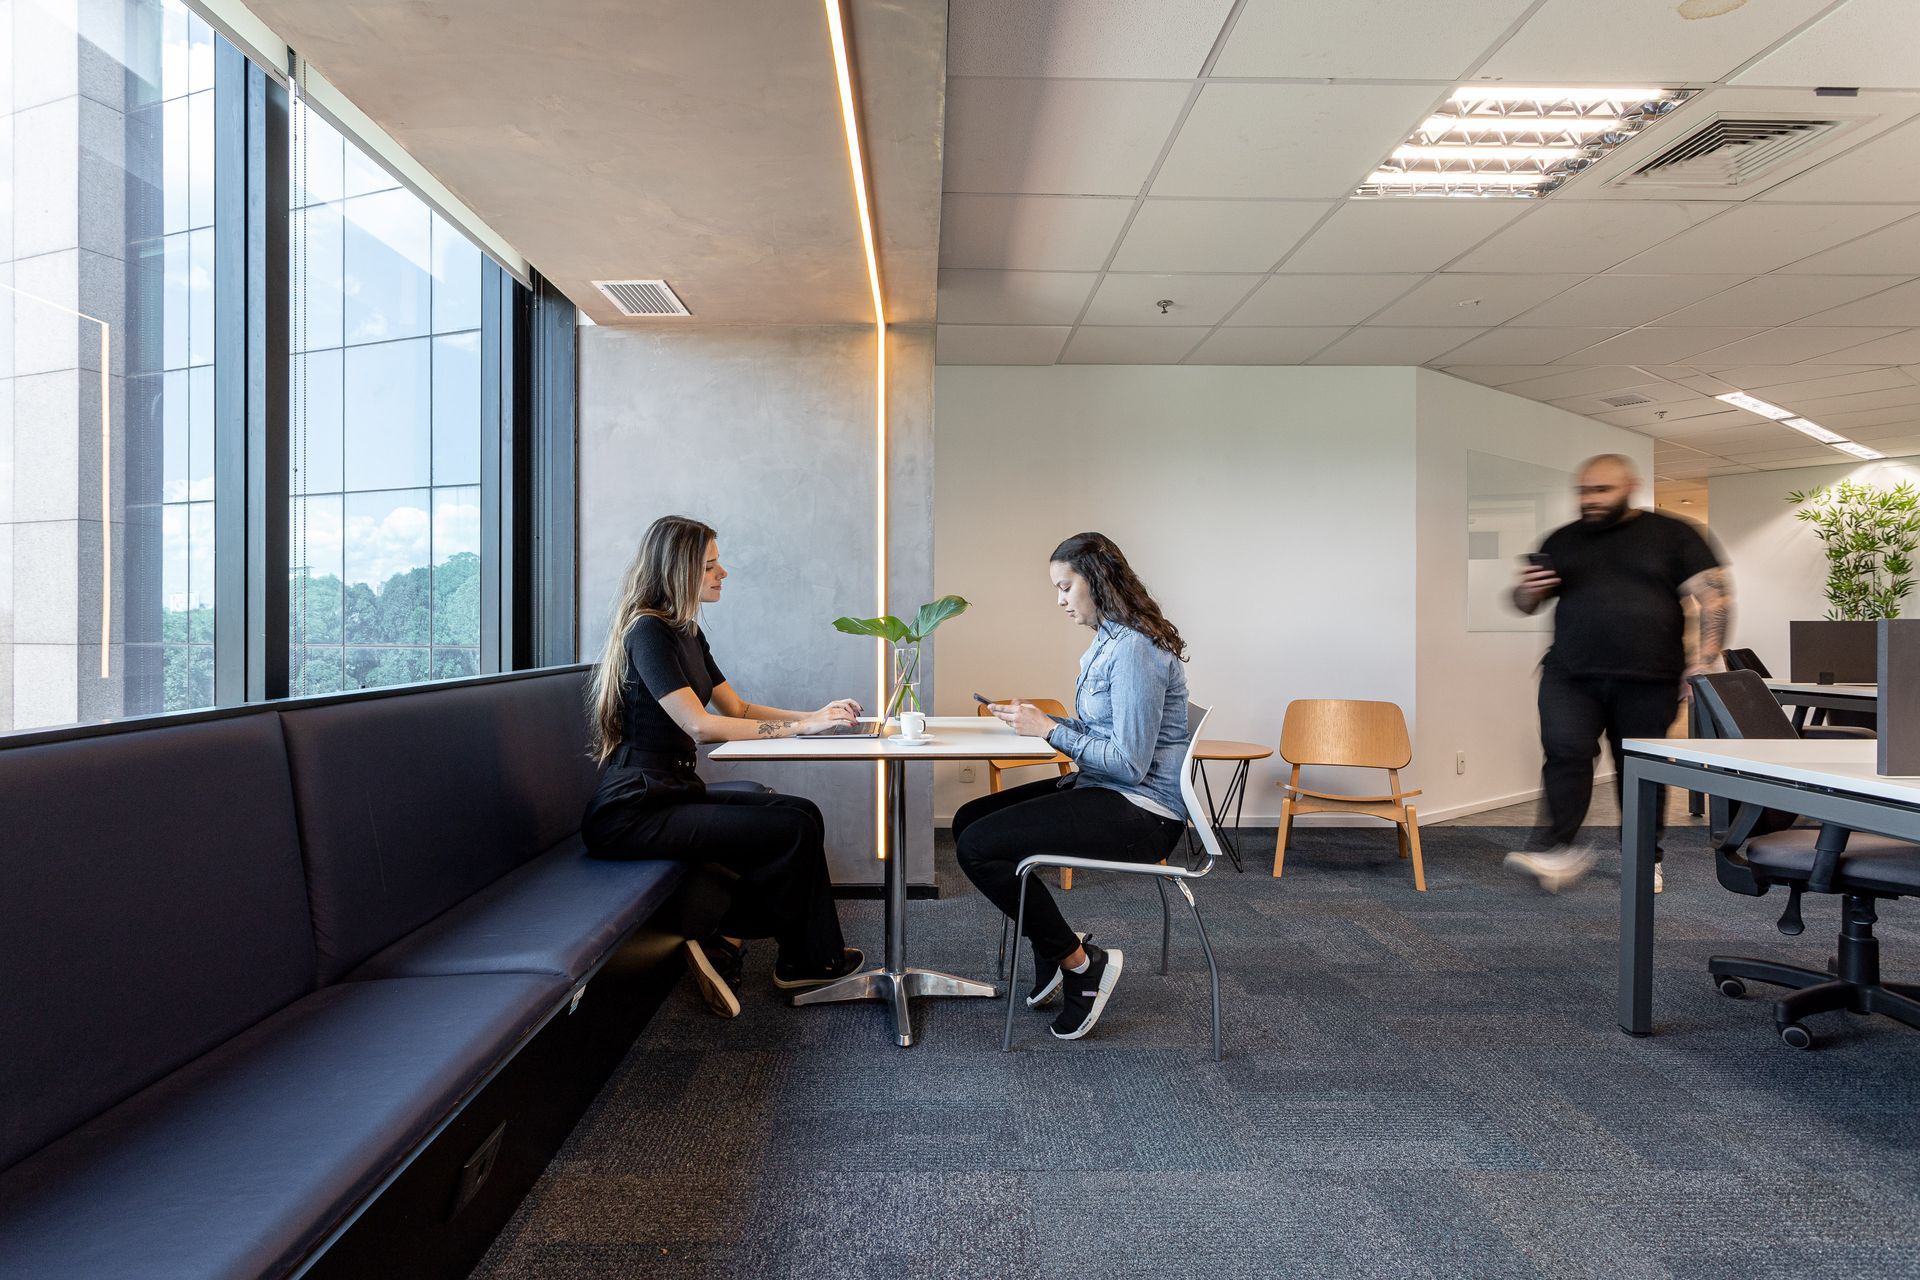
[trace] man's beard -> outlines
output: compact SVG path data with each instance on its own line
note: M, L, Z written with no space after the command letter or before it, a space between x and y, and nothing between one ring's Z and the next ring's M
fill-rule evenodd
M1593 512L1583 509L1581 513L1582 523L1590 527L1602 528L1618 523L1626 515L1627 505L1624 503Z

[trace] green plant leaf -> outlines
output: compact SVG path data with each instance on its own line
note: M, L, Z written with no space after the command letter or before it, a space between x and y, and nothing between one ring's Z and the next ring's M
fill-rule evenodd
M920 606L909 638L916 640L924 639L946 620L963 612L969 607L969 602L960 596L950 594Z
M882 638L893 644L899 644L911 638L907 625L892 614L879 617L859 619L844 616L835 620L833 626L842 633Z

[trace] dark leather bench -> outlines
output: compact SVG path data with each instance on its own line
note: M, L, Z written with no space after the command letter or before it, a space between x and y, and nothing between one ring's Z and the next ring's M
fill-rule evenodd
M584 672L575 670L226 714L75 740L0 747L0 974L0 1277L242 1277L291 1274L462 1274L500 1225L679 970L664 911L682 875L677 863L593 861L581 849L576 825L597 773L585 755ZM581 1002L604 972L620 992Z

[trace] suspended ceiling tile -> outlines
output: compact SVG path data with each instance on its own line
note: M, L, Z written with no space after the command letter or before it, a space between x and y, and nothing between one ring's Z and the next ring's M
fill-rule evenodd
M1646 323L1745 281L1746 275L1672 275L1656 276L1598 275L1554 297L1521 317L1519 322L1529 327L1564 325L1630 327ZM1681 356L1653 357L1664 364Z
M1432 87L1340 84L1293 84L1208 83L1185 121L1156 178L1151 192L1154 196L1339 198L1347 195L1432 107L1440 94Z
M1757 328L1680 329L1641 328L1632 330L1555 361L1559 364L1601 364L1654 362L1673 359L1684 359L1693 354L1767 332Z
M1770 466L1778 464L1803 465L1822 462L1836 457L1836 451L1819 444L1809 443L1803 447L1790 446L1755 450L1736 449L1723 455L1730 461L1758 466Z
M1061 359L1064 364L1172 364L1180 362L1210 331L1205 326L1159 327L1083 327L1075 331Z
M1578 395L1611 393L1646 380L1644 372L1629 365L1618 365L1551 372L1540 378L1508 385L1501 389L1544 402Z
M947 53L951 76L1029 76L1152 79L1190 79L1199 75L1234 0L1185 0L1178 5L1142 0L954 0L949 7Z
M944 270L939 273L938 318L943 325L1001 324L1028 325L1070 325L1076 321L1099 276L1095 273L1066 273L978 270Z
M1790 274L1824 273L1841 274L1920 274L1920 217L1911 217L1902 221L1833 248L1790 263L1778 270Z
M1920 8L1910 0L1851 0L1737 76L1733 83L1808 86L1835 85L1920 88L1920 68L1916 68L1914 51L1920 48Z
M1842 396L1824 397L1798 394L1790 387L1772 393L1784 407L1793 408L1798 416L1818 419L1827 415L1920 405L1920 387L1908 386Z
M1908 206L1813 205L1757 204L1749 202L1623 262L1613 270L1621 274L1693 274L1739 272L1749 276L1761 274L1860 236L1914 213Z
M1587 328L1573 327L1536 328L1507 325L1489 332L1449 354L1449 361L1467 364L1486 362L1526 363L1536 368L1547 365L1560 357L1591 346L1624 331L1620 328L1600 327ZM1543 376L1547 370L1543 369L1536 376Z
M1072 80L1012 80L953 78L949 79L944 189L959 192L1134 196L1140 192L1191 90L1185 83Z
M983 326L939 324L936 334L936 361L945 365L1049 365L1055 363L1072 329L1068 326L1029 326L995 325Z
M1920 415L1915 413L1912 406L1893 406L1874 409L1822 414L1817 420L1821 425L1842 433L1871 431L1876 428L1899 425L1913 420Z
M1349 200L1282 265L1282 272L1421 273L1436 271L1525 211L1524 201Z
M1819 14L1831 0L1764 0L1709 19L1688 20L1675 0L1611 0L1600 6L1592 0L1548 0L1478 71L1479 77L1512 83L1658 85L1717 81Z
M1456 79L1531 6L1532 0L1460 0L1444 5L1408 5L1402 0L1341 0L1335 5L1318 0L1248 0L1212 73L1217 76L1271 78Z
M1717 366L1711 375L1733 383L1732 388L1751 391L1774 388L1781 385L1856 374L1874 372L1874 366L1855 365L1808 364L1786 365L1767 364L1763 365Z
M1475 330L1417 328L1365 327L1353 331L1308 362L1317 365L1420 365L1436 359L1475 334Z
M1260 287L1226 322L1231 326L1355 325L1360 323L1419 283L1424 277L1409 275L1275 275Z
M1879 297L1868 298L1902 282L1901 276L1822 275L1768 276L1758 277L1659 319L1660 326L1781 325L1799 321L1810 324L1920 324L1920 291L1906 304L1917 318L1903 322L1852 315L1857 307L1880 303Z
M1300 365L1347 332L1346 327L1246 327L1220 329L1186 358L1185 364L1268 365Z
M1725 405L1711 401L1713 410L1706 410L1700 405L1694 404L1638 406L1598 413L1594 416L1613 425L1625 427L1657 436L1680 432L1688 428L1683 425L1707 417L1723 418L1728 411ZM1731 425L1730 421L1722 421L1720 425Z
M1227 201L1151 199L1145 202L1129 227L1113 264L1113 270L1172 272L1268 272L1334 206L1329 202Z
M1855 328L1781 327L1743 340L1700 352L1695 362L1711 368L1723 365L1768 364L1790 364L1805 360L1814 360L1830 354L1842 354L1850 361L1857 359L1867 363L1882 363L1873 356L1859 356L1850 346L1889 336L1898 331L1884 328ZM1897 362L1888 358L1885 363Z
M943 197L940 266L947 268L993 268L1071 271L1095 271L1103 267L1135 202L1120 198L952 194Z
M1391 325L1461 325L1482 327L1501 324L1518 314L1583 281L1580 275L1486 275L1451 272L1432 277L1372 319L1372 323Z
M1108 275L1099 284L1083 319L1083 324L1153 327L1175 327L1185 325L1214 326L1262 280L1256 275ZM1163 300L1173 304L1163 314L1156 303Z
M1498 387L1547 375L1553 371L1542 365L1502 365L1452 364L1453 353L1449 353L1449 362L1442 371L1454 377L1486 386Z
M1875 136L1764 193L1763 199L1770 201L1879 202L1920 201L1920 134L1912 121ZM1910 49L1905 56L1912 60L1915 55Z
M1891 334L1858 346L1845 348L1835 352L1836 357L1842 357L1848 360L1876 364L1903 365L1920 361L1920 329L1910 329L1904 332Z
M1863 281L1883 281L1891 287L1804 318L1802 322L1809 325L1891 326L1906 327L1920 326L1920 281L1898 285L1898 278L1856 276L1852 277L1782 277L1783 280L1812 279L1849 279Z
M1721 206L1703 203L1636 202L1629 208L1602 201L1570 202L1544 201L1453 265L1456 270L1602 272L1724 211Z

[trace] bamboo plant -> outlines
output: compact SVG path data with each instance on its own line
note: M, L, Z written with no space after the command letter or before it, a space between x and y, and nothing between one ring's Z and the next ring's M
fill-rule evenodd
M1907 480L1888 489L1845 479L1835 485L1789 494L1786 501L1799 508L1795 517L1812 525L1828 560L1826 591L1828 621L1864 621L1899 618L1903 599L1913 587L1914 552L1920 547L1920 490Z

